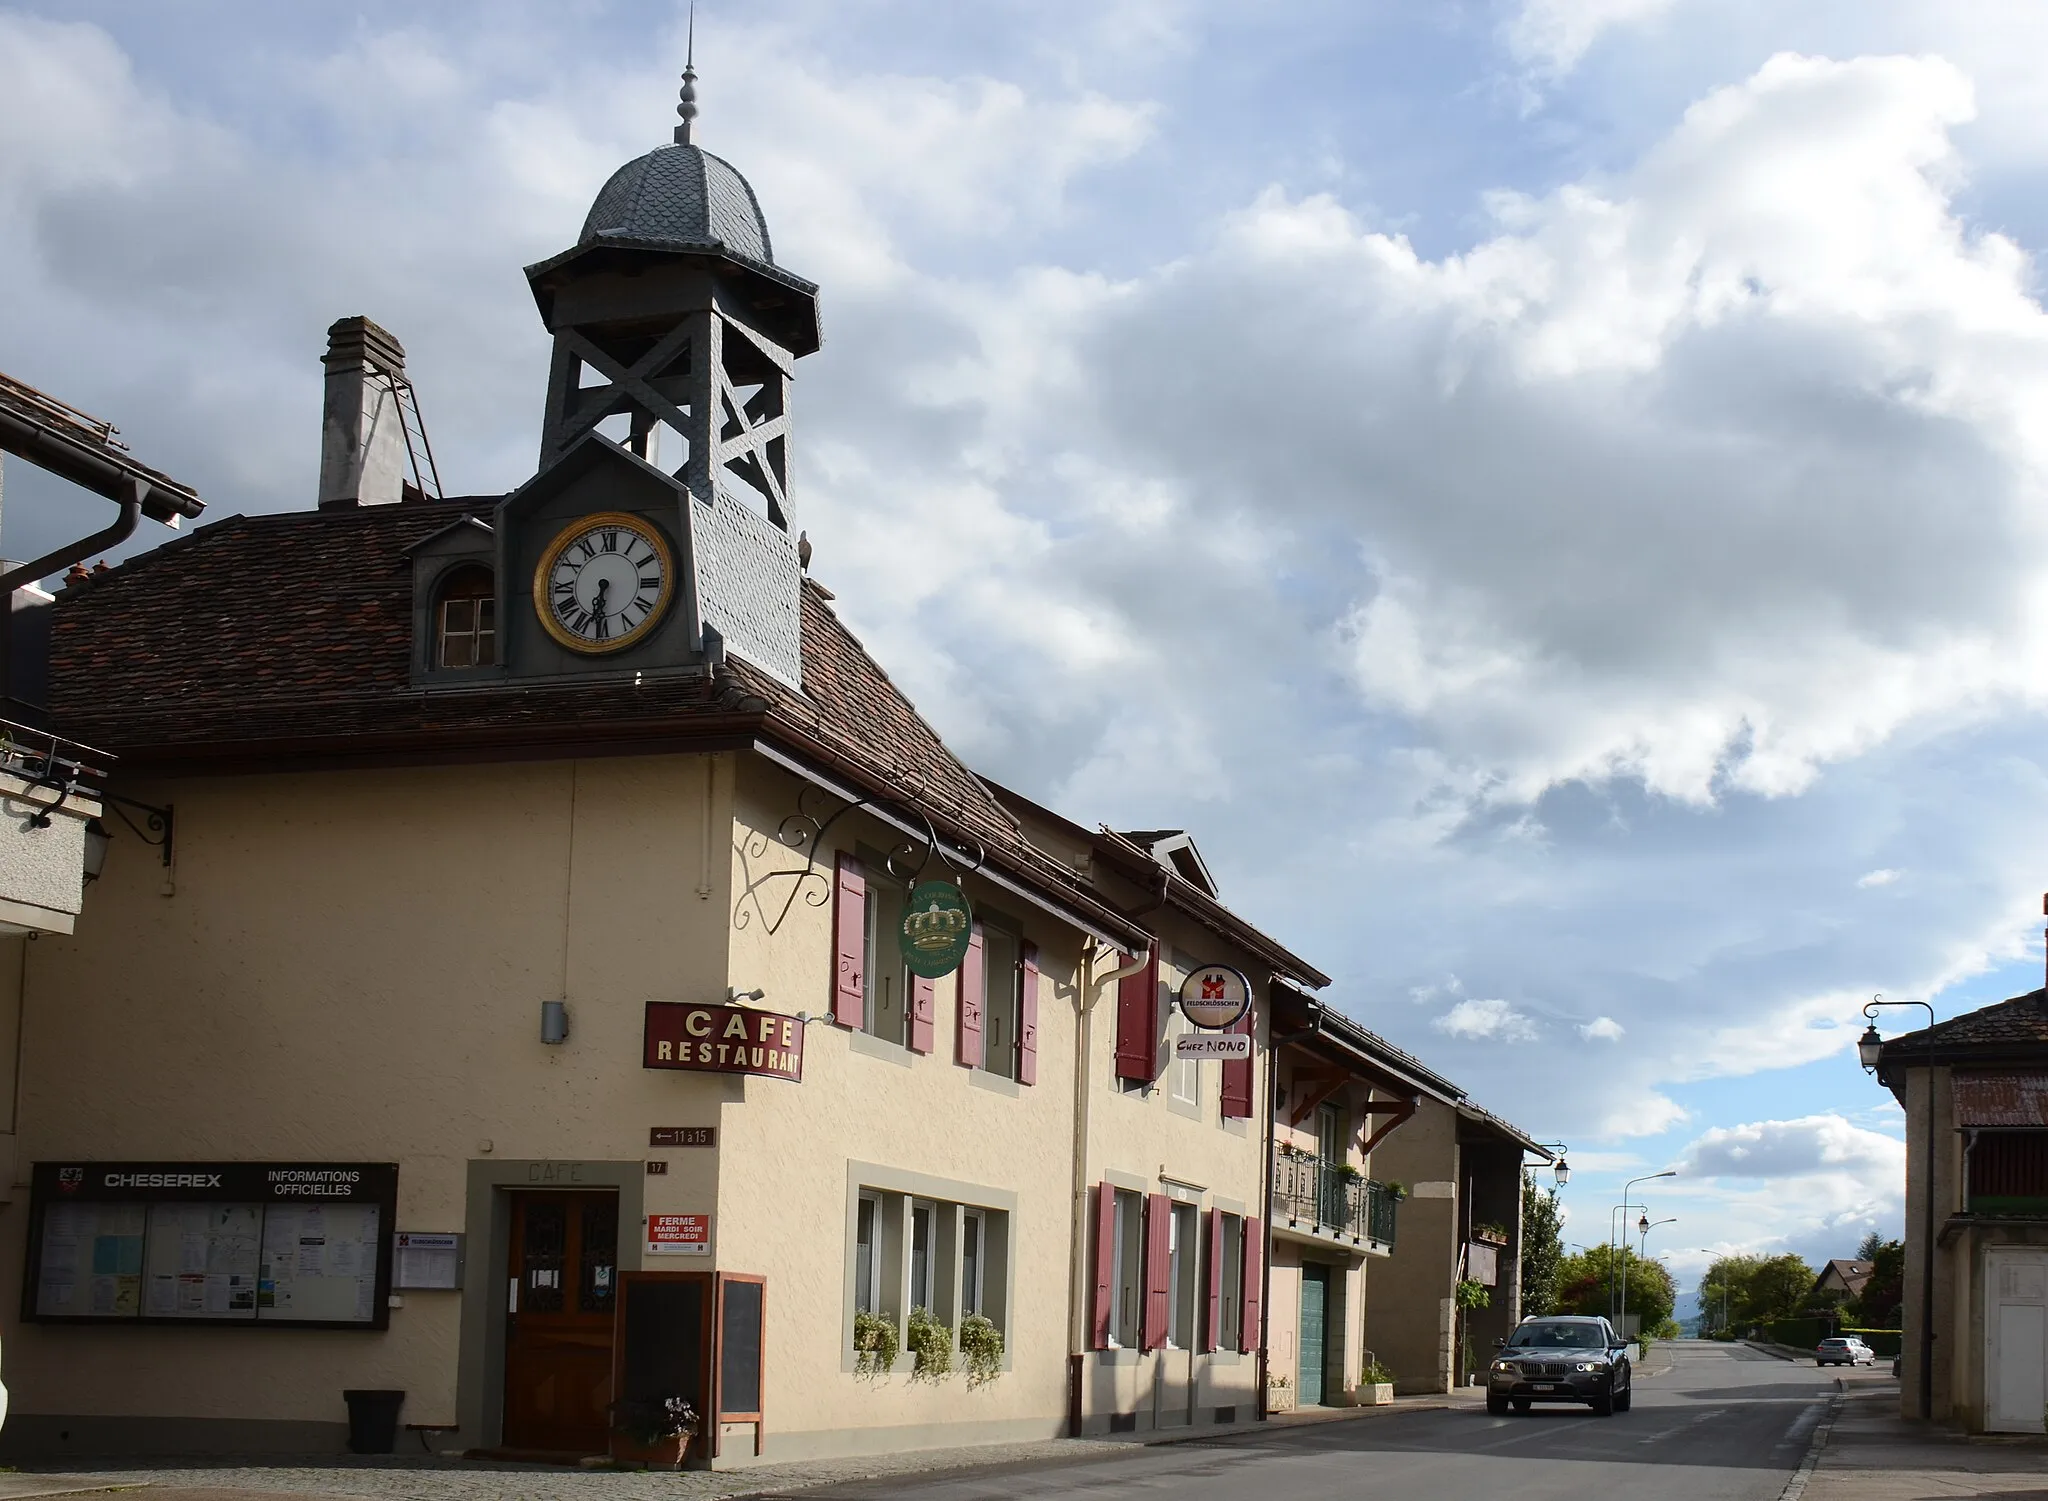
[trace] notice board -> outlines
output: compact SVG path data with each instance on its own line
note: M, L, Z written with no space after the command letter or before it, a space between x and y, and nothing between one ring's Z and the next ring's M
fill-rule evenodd
M393 1164L94 1162L35 1164L32 1180L23 1318L52 1323L204 1323L230 1327L387 1328L391 1269L389 1225L395 1208L397 1167Z

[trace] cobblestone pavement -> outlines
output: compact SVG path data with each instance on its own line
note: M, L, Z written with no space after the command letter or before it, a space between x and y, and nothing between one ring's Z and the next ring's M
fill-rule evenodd
M785 1494L854 1482L1018 1466L1043 1467L1082 1463L1163 1440L1151 1435L1129 1439L1061 1439L778 1464L727 1472L608 1471L427 1458L362 1457L262 1463L223 1461L93 1462L90 1478L110 1487L148 1487L145 1501L295 1501L308 1496L384 1501L636 1501L718 1501L722 1498ZM1434 1399L1404 1399L1388 1408L1290 1414L1267 1425L1251 1424L1175 1432L1163 1442L1269 1432L1335 1421L1372 1420L1464 1402L1461 1395ZM77 1482L88 1477L51 1468L19 1478Z

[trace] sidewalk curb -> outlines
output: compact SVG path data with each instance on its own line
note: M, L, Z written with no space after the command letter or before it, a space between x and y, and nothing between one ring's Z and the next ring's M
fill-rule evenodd
M1799 1501L1818 1465L1845 1399L1846 1383L1838 1376L1835 1380L1836 1389L1810 1441L1807 1453L1780 1494L1778 1501Z

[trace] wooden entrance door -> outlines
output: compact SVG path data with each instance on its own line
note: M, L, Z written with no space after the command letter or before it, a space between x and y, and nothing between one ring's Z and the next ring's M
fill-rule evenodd
M618 1206L615 1192L515 1192L512 1196L503 1442L504 1449L584 1456L603 1454L608 1449L614 1312L617 1284Z

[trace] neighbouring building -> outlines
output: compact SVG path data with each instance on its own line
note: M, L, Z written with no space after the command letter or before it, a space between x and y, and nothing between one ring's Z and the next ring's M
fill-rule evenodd
M1461 1355L1471 1350L1480 1368L1520 1316L1519 1272L1523 1162L1551 1160L1550 1151L1469 1100L1464 1090L1323 1002L1285 985L1275 985L1273 1023L1276 1077L1273 1201L1274 1285L1269 1359L1304 1403L1350 1404L1371 1361L1390 1370L1397 1393L1446 1392L1473 1368ZM1486 1289L1486 1307L1461 1310L1456 1291L1463 1281Z
M1815 1298L1831 1297L1839 1301L1848 1301L1859 1297L1874 1270L1874 1263L1867 1261L1837 1258L1829 1260L1816 1279L1812 1293Z
M1882 1043L1876 1074L1905 1107L1906 1226L1902 1303L1901 1412L1907 1417L1930 1416L1970 1432L2042 1433L2048 1400L2048 991L2037 990ZM1932 1331L1932 1412L1921 1402L1921 1351ZM1925 1314L1923 1278L1932 1249L1932 1323ZM1934 1231L1931 1249L1924 1227L1931 1193ZM1932 1140L1932 1178L1926 1166Z

